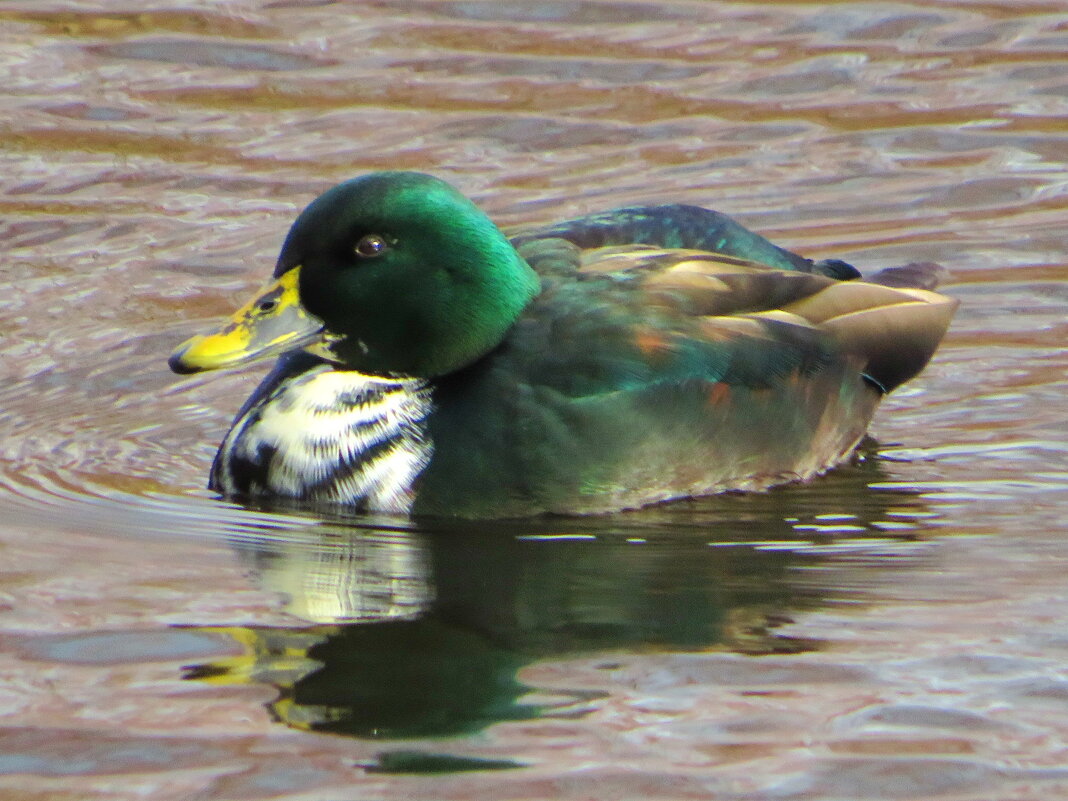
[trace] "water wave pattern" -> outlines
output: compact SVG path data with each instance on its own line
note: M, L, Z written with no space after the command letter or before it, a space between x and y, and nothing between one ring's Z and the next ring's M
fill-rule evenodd
M377 0L357 3L292 0L9 0L0 5L0 251L0 554L0 791L27 798L482 798L969 799L1065 797L1065 638L1066 398L1068 30L1060 0L709 3L696 0ZM177 378L165 369L171 347L231 309L267 276L294 214L323 188L358 173L385 168L429 171L454 182L504 224L540 224L623 205L676 201L713 207L808 257L846 259L868 272L909 261L936 260L951 270L946 290L963 301L947 341L926 373L882 405L864 461L807 486L600 519L439 530L398 518L311 518L297 510L253 510L218 501L204 488L214 449L261 372ZM316 669L373 673L447 662L453 650L485 656L485 709L465 706L480 734L395 740L317 734L351 713L354 701L313 683ZM374 634L376 647L345 651L339 644ZM384 709L409 700L381 688ZM359 663L370 652L400 661Z

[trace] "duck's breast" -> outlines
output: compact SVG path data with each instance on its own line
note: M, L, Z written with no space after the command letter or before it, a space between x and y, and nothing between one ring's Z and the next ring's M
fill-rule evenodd
M419 381L375 378L354 372L336 370L325 364L274 380L273 386L261 387L238 416L220 448L212 472L212 487L228 496L277 497L336 504L384 512L407 513L412 507L414 482L430 460L432 448L423 426L432 406L428 389Z

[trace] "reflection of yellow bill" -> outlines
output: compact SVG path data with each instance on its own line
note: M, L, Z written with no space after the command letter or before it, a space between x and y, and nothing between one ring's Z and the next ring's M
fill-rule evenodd
M325 334L322 321L308 313L300 303L298 292L299 267L294 267L267 286L250 301L243 306L217 331L204 335L196 335L181 345L170 357L169 365L176 373L190 373L240 365L255 359L322 343Z

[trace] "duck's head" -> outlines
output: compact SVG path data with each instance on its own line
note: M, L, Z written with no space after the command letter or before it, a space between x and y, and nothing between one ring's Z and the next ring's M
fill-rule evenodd
M188 373L243 364L257 358L303 348L353 370L375 375L438 376L463 368L495 348L540 287L536 275L487 216L447 183L426 174L382 171L351 180L326 191L302 212L287 235L273 275L275 280L214 333L189 339L172 356L169 363L174 372Z

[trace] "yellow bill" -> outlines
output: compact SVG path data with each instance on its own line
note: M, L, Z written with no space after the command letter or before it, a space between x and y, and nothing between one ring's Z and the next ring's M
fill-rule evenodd
M256 359L296 349L322 344L325 337L323 322L306 311L300 303L298 291L299 266L288 271L269 285L243 306L217 331L204 335L196 335L182 344L169 358L169 365L174 372L183 374L241 365Z

